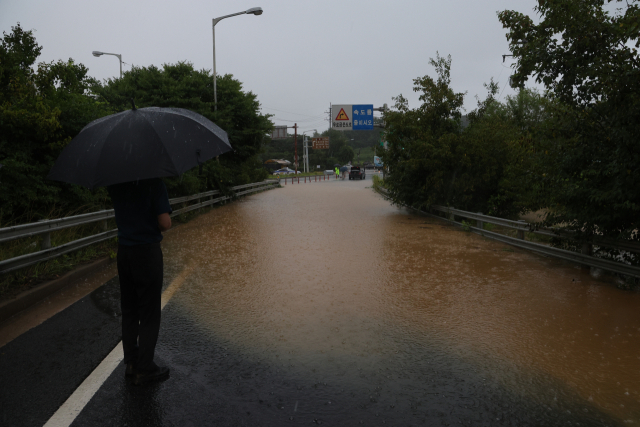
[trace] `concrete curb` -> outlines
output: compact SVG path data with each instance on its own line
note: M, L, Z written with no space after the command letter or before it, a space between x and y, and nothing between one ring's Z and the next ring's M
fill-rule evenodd
M40 284L34 288L21 293L13 299L0 303L0 322L2 322L34 304L38 302L82 277L92 273L116 261L108 257L104 257L88 265L81 267L69 272L60 278Z

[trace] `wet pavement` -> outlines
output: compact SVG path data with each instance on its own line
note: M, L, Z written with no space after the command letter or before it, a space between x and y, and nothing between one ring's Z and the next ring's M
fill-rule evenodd
M532 254L451 227L435 218L417 216L393 206L372 191L370 179L296 184L254 195L207 212L166 234L163 244L166 284L173 296L164 309L157 359L171 368L171 379L153 386L136 388L125 380L123 365L114 371L72 425L156 426L223 425L270 426L320 424L346 426L365 425L485 425L489 426L632 425L640 423L640 294L616 289L606 276L587 272L574 265ZM48 342L46 335L65 327L68 335L55 347L65 361L81 350L91 365L111 351L117 310L113 311L115 282L79 302L1 348L0 375L14 387L26 377L29 383L71 368L63 363L34 373L32 367L15 359L37 357L38 345ZM0 400L7 425L43 425L51 411L80 380L74 377L40 411L40 417L22 417L44 397L22 393L20 409L10 410L12 395L4 391ZM101 322L95 330L109 345L96 345L69 316L91 316ZM22 377L8 376L19 365Z

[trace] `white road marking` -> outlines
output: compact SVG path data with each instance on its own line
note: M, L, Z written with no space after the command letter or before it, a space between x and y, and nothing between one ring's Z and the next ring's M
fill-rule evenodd
M65 402L53 415L43 427L67 427L71 425L75 419L116 368L123 360L122 342L119 342L116 346L109 354L99 365L83 382ZM163 309L172 297L194 270L195 265L190 265L181 272L163 292L162 297L161 308Z
M70 426L77 416L118 365L123 359L122 341L118 344L111 352L74 392L67 400L49 420L43 427L55 427Z

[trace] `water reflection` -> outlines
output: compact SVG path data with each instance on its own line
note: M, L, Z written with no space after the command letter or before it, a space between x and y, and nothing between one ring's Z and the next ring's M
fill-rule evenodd
M600 409L620 420L640 420L640 334L639 295L615 289L570 264L543 258L455 229L433 219L411 215L390 205L365 187L367 182L337 182L294 186L262 193L214 210L171 232L164 243L167 277L176 277L188 267L191 274L173 299L199 324L240 354L274 362L296 373L321 380L341 378L346 387L370 386L384 379L385 386L409 401L423 390L431 372L446 372L459 383L454 388L444 380L429 389L457 395L460 407L464 399L479 399L480 391L467 384L467 397L460 391L465 378L493 382L515 396L521 396L543 407L557 397L571 401L581 410Z

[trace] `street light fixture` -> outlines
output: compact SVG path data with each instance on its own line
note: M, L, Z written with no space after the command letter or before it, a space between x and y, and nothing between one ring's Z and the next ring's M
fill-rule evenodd
M212 19L213 48L213 71L214 93L214 110L217 111L217 97L216 74L216 70L215 47L215 25L221 20L226 18L244 14L252 14L257 16L262 14L263 12L262 8L258 7L254 7L256 8L251 8L245 11L232 14Z
M122 61L121 54L109 53L102 52L98 51L93 51L92 53L94 57L99 57L103 55L112 55L118 57L120 64L120 78L122 78Z

